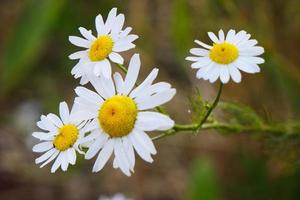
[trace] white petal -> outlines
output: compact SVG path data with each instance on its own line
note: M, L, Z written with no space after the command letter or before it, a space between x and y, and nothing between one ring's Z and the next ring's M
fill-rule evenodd
M225 36L224 35L224 31L221 29L220 29L218 34L219 38L220 43L221 42L224 42Z
M132 28L130 27L125 28L123 31L120 32L119 36L121 37L125 37L126 36L131 32Z
M134 98L138 96L139 96L140 92L141 92L146 88L151 85L153 81L154 81L158 74L158 71L160 71L156 68L154 68L144 81L130 93L130 97Z
M100 134L103 134L98 132L100 131L96 130L98 131L93 131L88 135L83 138L79 139L78 138L78 142L81 146L81 144L88 143L94 140L98 137L99 137Z
M100 152L97 158L93 167L93 172L97 172L101 170L104 166L110 157L113 151L115 144L115 143L114 139L109 139Z
M109 95L104 88L103 81L102 82L100 77L92 76L90 77L90 81L94 88L96 90L99 95L105 99L109 98Z
M213 47L211 46L206 44L198 40L195 40L194 42L203 47L207 49L211 49Z
M250 63L261 64L265 62L266 61L262 58L258 57L248 57L250 58L246 57L244 58L247 59Z
M124 89L123 94L127 95L131 91L135 84L139 73L141 63L140 60L139 54L134 54L131 59L129 65L128 70L124 83Z
M70 148L67 150L67 154L68 162L73 165L74 165L76 161L76 153L74 148Z
M115 22L116 17L117 13L117 8L112 8L114 9L111 9L106 20L104 27L105 27L105 31L110 31L112 27Z
M51 142L44 142L37 144L34 146L33 145L32 151L35 152L44 152L50 150L52 147L53 149L53 143Z
M116 86L116 90L118 94L121 94L123 92L124 82L122 77L120 73L116 72L114 75L114 81Z
M115 46L113 47L113 51L116 52L121 52L126 51L135 47L135 45L131 43L126 44L117 46Z
M59 109L60 117L65 125L66 124L69 122L69 117L70 119L68 104L67 106L66 102L61 102L59 106Z
M68 161L67 152L65 151L60 153L62 154L61 158L61 168L63 171L67 171L68 165Z
M54 163L51 168L51 173L53 173L59 168L62 163L63 156L62 152L60 152Z
M119 54L115 52L111 52L113 53L110 53L109 57L111 60L112 61L116 63L123 64L124 60L122 56Z
M93 86L98 93L105 99L106 99L114 95L115 95L115 89L114 84L111 78L112 77L107 78L103 77L91 77L91 79L90 81Z
M192 64L191 67L194 68L201 68L206 67L211 64L212 64L212 62L210 58L208 57L199 57L198 61Z
M264 54L264 49L263 47L255 46L256 47L244 48L239 50L239 54L245 56L257 56L262 54L263 52Z
M54 135L56 135L56 133L54 132L47 132L49 133L41 132L33 132L32 135L34 137L41 140L46 140L46 141L48 140L52 140Z
M207 56L209 52L208 50L201 48L192 48L190 51L190 53L198 56Z
M116 17L115 21L116 20L114 24L112 24L112 32L111 30L112 35L118 34L121 30L124 24L125 18L124 14L120 14Z
M45 153L41 156L36 159L35 158L35 163L38 164L45 161L46 160L52 156L56 151L56 149L54 148L50 150Z
M51 113L47 115L47 117L55 126L59 128L63 126L63 124L60 118L54 114Z
M214 69L211 73L211 75L209 79L210 83L212 83L216 81L219 77L220 73L220 70L218 66L214 66Z
M85 155L85 159L90 159L94 157L103 146L103 144L107 141L107 137L103 134L101 134L91 145Z
M90 90L80 86L75 88L75 92L78 96L83 98L87 100L89 102L97 106L98 106L102 103L103 103L104 100L96 93Z
M42 115L41 118L41 120L37 122L37 126L42 129L45 130L51 131L52 132L56 132L57 130L57 128L46 116Z
M60 152L60 150L59 152L56 148L55 151L48 160L41 165L40 168L44 167L46 165L56 158Z
M69 55L69 57L68 55L69 59L73 60L80 59L85 56L87 55L87 51L85 50L81 51L78 51Z
M224 82L224 84L228 83L229 79L230 79L228 67L227 67L223 66L225 67L220 67L220 71L221 69L220 74L220 78L223 84Z
M247 62L247 60L246 60L241 57L234 62L235 66L236 66L241 70L248 73L255 73L260 72L260 69L257 64Z
M213 68L215 64L212 62L206 66L205 66L201 68L199 68L201 69L197 71L196 76L198 79L204 78L207 73Z
M147 131L160 130L167 130L173 127L174 125L174 121L167 116L163 114L155 112L146 111L144 112L139 112L137 118L137 120L135 126L136 127L141 130Z
M241 82L241 74L237 68L236 68L234 64L230 64L229 67L229 69L230 75L233 81L237 83Z
M99 13L99 15L97 15L95 19L95 24L98 37L99 36L105 34L109 33L107 32L109 31L105 29L104 22L102 17Z
M122 142L121 139L122 138L116 138L115 141L115 149L114 147L115 156L117 163L122 172L126 175L129 176L131 175L130 170L130 164Z
M91 44L91 42L82 38L75 36L69 36L69 41L73 44L79 47L89 48Z
M216 35L212 32L208 32L208 35L213 42L215 43L219 43L219 40Z
M140 102L137 102L139 110L143 110L150 109L163 104L169 101L173 98L176 93L176 89L169 89L165 91L158 94L156 94L152 96L147 99Z
M135 131L132 133L138 142L146 149L152 154L156 154L157 152L155 147L151 139L145 132L141 131Z
M231 30L233 29L229 30L229 32L228 32L226 37L226 41L231 42L233 42L233 40L235 36L235 30Z
M109 78L111 75L111 66L110 62L106 59L103 60L98 62L97 62L94 67L94 74L97 76L102 76L102 75L106 77L107 78Z
M135 135L129 134L128 137L131 143L133 144L134 148L139 156L144 160L151 163L153 162L153 160L149 151L142 146L143 145L138 142L140 141L137 141L136 137L133 136Z
M129 137L123 137L122 139L124 147L126 151L130 164L131 171L134 171L135 161L135 156L133 146L129 139L127 138Z
M163 82L158 82L160 83L156 83L146 88L141 92L140 93L138 97L136 99L137 103L138 102L144 101L143 100L148 98L153 95L156 94L160 93L166 90L171 89L171 85L169 83Z
M88 31L88 30L83 27L79 27L79 30L83 37L84 37L88 40L93 41L97 38L93 36L91 30Z

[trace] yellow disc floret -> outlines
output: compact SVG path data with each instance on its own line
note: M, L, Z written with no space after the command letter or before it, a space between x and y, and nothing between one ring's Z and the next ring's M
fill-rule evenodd
M78 137L78 133L79 133L78 129L75 125L71 124L66 124L60 128L59 131L58 135L55 138L53 142L53 144L57 150L64 151L73 146L73 145L76 141Z
M226 42L222 43L214 44L211 50L210 49L209 57L215 62L219 64L227 64L231 63L238 57L239 53L238 49L234 44Z
M113 41L111 37L109 36L101 36L97 38L91 46L89 52L89 57L91 61L99 61L105 59L112 51L113 45Z
M132 130L134 127L138 111L135 103L131 98L126 96L116 95L106 100L102 105L99 111L98 116L99 122L103 130L112 137L120 137L128 135Z

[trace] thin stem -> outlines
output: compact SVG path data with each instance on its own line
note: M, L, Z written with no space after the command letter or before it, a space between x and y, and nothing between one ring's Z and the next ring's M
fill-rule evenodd
M116 64L120 70L124 72L126 74L127 74L127 70L124 66L124 65L116 63Z
M243 125L234 123L230 123L218 122L216 121L212 123L203 123L199 130L198 128L197 130L198 124L176 125L171 129L163 133L152 138L152 140L157 140L164 137L173 135L179 132L191 133L195 133L195 131L204 130L220 130L225 132L223 133L231 133L229 134L238 133L255 133L259 132L270 133L270 134L278 136L283 135L288 135L299 134L300 132L300 125L299 123L295 124L291 123L278 124L274 125L270 124L252 125L248 126L249 125Z
M195 124L189 124L185 125L175 124L173 128L157 136L152 138L152 140L156 140L164 137L176 134L176 132L181 131L187 130L192 131L198 131L207 120L213 110L217 105L220 99L220 98L222 91L223 85L221 81L217 95L212 105L210 106L205 115L200 121L199 123Z
M220 99L221 94L222 92L223 84L221 81L219 88L218 93L212 105L213 106L210 106L206 113L206 114L200 122L196 128L197 131L207 120L213 110L217 105Z

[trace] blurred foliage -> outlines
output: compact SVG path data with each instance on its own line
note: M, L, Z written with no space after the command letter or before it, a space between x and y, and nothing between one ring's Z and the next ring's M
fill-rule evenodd
M193 163L190 176L190 183L188 187L188 199L191 200L220 200L219 191L219 185L216 177L217 177L214 167L213 163L210 160L202 158L202 159L197 160Z
M57 22L60 18L60 15L63 10L66 0L55 1L51 0L43 0L39 1L35 0L28 0L23 12L20 17L16 25L15 29L8 42L6 51L4 52L3 65L1 76L1 88L5 93L13 89L28 76L29 71L41 54L41 50L47 41L47 37L51 29Z
M229 115L225 118L228 118L230 123L237 123L242 125L253 126L259 126L263 125L263 120L253 109L248 106L240 104L241 103L225 102L220 102L219 105L219 107L223 110L226 115Z

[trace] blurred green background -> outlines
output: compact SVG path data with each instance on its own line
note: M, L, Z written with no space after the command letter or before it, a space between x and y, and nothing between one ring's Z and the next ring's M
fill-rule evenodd
M30 151L35 142L30 133L38 128L34 125L41 114L52 112L57 113L59 102L65 100L71 104L74 97L74 88L80 83L69 74L76 61L70 61L67 56L78 49L68 42L68 35L79 35L78 27L83 26L94 31L94 18L99 12L105 16L112 7L118 7L119 12L125 13L127 25L133 27L133 32L141 37L136 41L137 48L122 54L128 60L133 53L141 53L142 71L139 78L144 78L154 66L160 69L159 79L171 82L177 89L177 96L166 106L173 118L182 123L191 121L188 99L198 87L205 99L213 98L217 86L195 78L195 73L184 58L189 54L188 50L196 45L192 41L198 39L208 42L207 32L222 29L227 31L231 28L239 30L243 29L251 33L265 49L264 57L266 61L261 67L262 73L255 75L243 74L242 84L226 84L222 99L252 106L265 120L273 122L299 121L300 111L300 0L129 0L87 0L83 1L57 0L0 0L0 6L0 199L48 200L53 199L96 199L101 195L110 195L120 192L133 199L160 200L190 199L195 200L288 200L300 199L300 139L296 136L285 136L277 137L254 134L223 135L214 131L202 132L197 136L181 134L154 142L158 150L152 165L138 159L133 177L127 178L119 171L113 169L110 162L100 173L92 174L91 170L94 160L88 161L79 160L76 166L70 167L67 173L58 172L51 175L49 167L41 169L33 163L36 156ZM216 115L225 120L229 120L221 110L217 110Z

